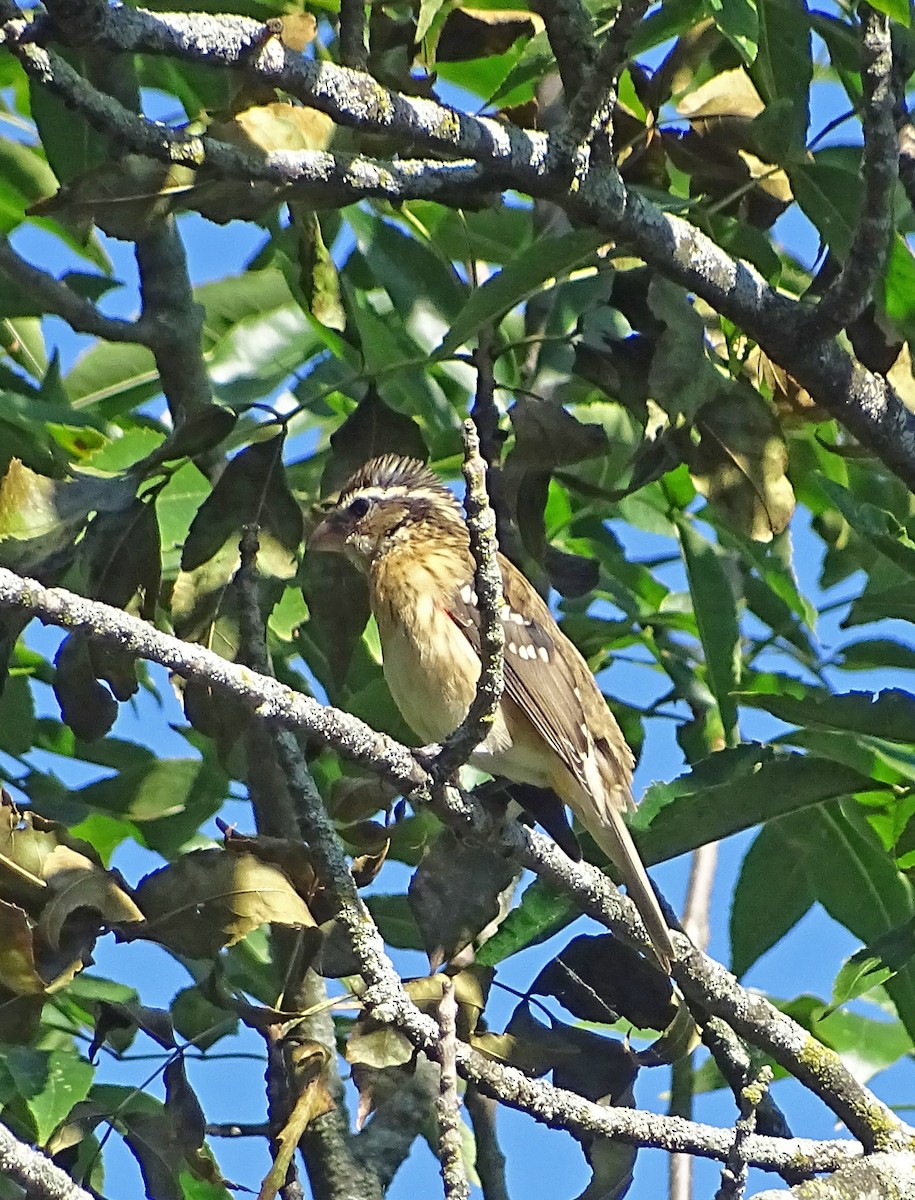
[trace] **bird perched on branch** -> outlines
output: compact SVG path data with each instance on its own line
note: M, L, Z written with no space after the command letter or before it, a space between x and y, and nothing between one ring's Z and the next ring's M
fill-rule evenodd
M455 497L422 462L387 454L365 464L344 487L335 506L311 535L309 549L344 553L366 575L381 642L385 677L397 706L414 731L427 742L440 742L461 724L474 697L481 668L479 654L479 615L467 526ZM631 791L633 756L584 659L558 626L545 603L522 574L500 554L504 601L501 617L505 638L503 696L489 733L470 758L474 766L515 782L552 790L574 812L609 859L635 903L665 970L674 954L669 931L622 814L634 806Z

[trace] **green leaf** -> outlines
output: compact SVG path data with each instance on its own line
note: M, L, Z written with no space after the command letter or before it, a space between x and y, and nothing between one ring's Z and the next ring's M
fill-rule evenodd
M887 315L899 328L907 339L915 336L915 260L904 237L896 232L891 243L883 278L883 306ZM903 0L907 12L909 7L909 0Z
M434 353L435 361L447 358L476 335L483 326L500 319L508 311L539 293L555 286L558 281L593 256L606 239L601 235L587 231L574 231L537 243L519 252L504 267L475 290L453 322L451 329Z
M793 193L798 204L820 234L821 241L842 259L847 256L854 234L861 195L861 176L844 164L827 161L822 155L816 155L812 163L795 163L790 166L789 175Z
M831 916L864 942L870 943L909 921L913 915L913 899L911 886L886 852L855 804L830 804L787 818L795 853L805 866L816 898ZM915 965L904 966L889 982L887 988L911 1037L915 1030Z
M834 982L830 1008L835 1009L887 982L915 956L915 918L879 938L872 944L854 953L842 966Z
M57 182L52 171L39 151L11 138L2 138L0 142L0 232L10 232L26 219L26 209L37 201L53 194L57 189Z
M882 668L915 671L915 649L905 643L888 638L873 638L851 643L843 647L839 652L840 664L844 670L870 670Z
M781 123L786 157L797 158L805 152L809 120L810 90L813 74L810 21L806 0L760 0L758 7L759 35L759 51L755 62L750 69L751 77L767 107L787 101L787 113L782 114Z
M873 789L875 782L845 765L814 756L791 753L775 747L749 743L736 748L723 750L698 763L691 771L668 783L652 783L632 820L643 859L650 865L796 810L809 808L831 799Z
M7 1047L3 1057L3 1067L14 1087L17 1095L21 1097L34 1123L35 1139L39 1145L44 1145L54 1130L70 1113L74 1106L88 1095L94 1074L92 1066L71 1051L56 1049L48 1051L21 1047Z
M677 523L692 601L708 670L708 681L717 702L726 738L730 742L736 735L737 709L733 694L739 687L741 668L740 636L733 590L721 560L714 547L698 533L689 518L681 517Z
M145 346L97 341L79 357L64 379L64 386L71 403L78 410L93 410L108 419L124 414L155 395L159 390L158 373L152 353Z
M730 914L731 968L739 978L768 950L790 931L816 901L805 869L794 854L787 826L780 820L773 820L764 826L755 839L744 858L735 890ZM778 897L778 904L771 903L773 895Z
M757 55L760 29L756 3L752 0L706 0L706 10L718 28L739 53L746 65L752 65Z
M911 21L911 13L909 0L875 0L873 7L879 11L884 13L891 19L909 28Z
M915 623L915 589L909 581L881 590L867 590L852 603L849 613L842 623L844 628L875 622L886 618L905 620Z
M856 1012L838 1011L830 1012L819 998L812 996L802 996L793 1001L779 1003L778 1007L805 1028L810 1030L818 1040L838 1053L844 1064L860 1082L865 1083L878 1072L892 1065L911 1052L912 1039L899 1020L876 1020Z
M484 943L475 956L475 961L482 966L494 966L529 946L541 943L565 927L578 914L574 904L568 897L558 893L540 880L536 880L525 889L520 902L510 913L491 939Z
M790 725L850 731L892 741L911 743L915 727L915 698L898 688L875 693L869 692L855 692L833 695L816 692L809 695L794 695L740 692L738 697L739 703L766 710Z
M378 894L367 896L366 903L386 943L396 948L421 951L423 947L422 938L407 897L403 894Z
M915 544L897 519L890 513L872 504L861 501L848 489L825 477L820 477L819 484L852 527L866 542L915 578Z

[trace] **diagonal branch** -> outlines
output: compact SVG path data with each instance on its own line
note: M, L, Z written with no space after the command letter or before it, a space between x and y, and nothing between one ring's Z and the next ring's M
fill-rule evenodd
M864 181L864 197L853 240L841 272L819 302L813 314L803 324L803 338L821 339L833 336L858 318L872 297L873 290L885 267L893 225L893 201L899 166L899 153L894 116L893 60L889 18L866 3L860 9L863 64L861 74L864 95L862 114L864 142L862 169Z
M622 0L612 25L605 37L593 65L589 67L581 85L571 101L563 135L572 146L579 146L599 131L604 130L610 135L610 126L617 99L617 83L626 61L629 42L650 4L650 0Z
M91 1194L73 1182L65 1172L39 1151L17 1140L7 1127L0 1123L0 1177L19 1184L33 1200L92 1200Z
M105 316L94 304L71 289L66 283L23 259L4 237L0 237L0 274L40 305L44 313L58 316L77 332L99 337L109 341L149 345L154 336L149 322L142 317L135 321Z
M308 733L411 794L426 797L433 782L411 751L356 719L196 646L186 644L117 609L0 569L0 606L81 633L100 644L118 647L244 700L262 720ZM725 1020L737 1032L766 1051L825 1102L866 1149L893 1148L915 1134L848 1071L838 1056L763 998L744 991L728 972L674 933L678 954L673 968L676 981L690 1001ZM563 1127L583 1136L596 1134L719 1158L728 1151L734 1133L674 1118L605 1109L542 1083L534 1083L514 1069L488 1063L468 1048L457 1047L458 1071L507 1103L517 1105L548 1122L565 1112ZM346 913L345 925L364 968L371 1004L379 996L378 1020L395 1023L424 1051L439 1036L435 1021L418 1014L404 990L351 878L345 850L306 771L296 776L296 754L280 753L293 797L301 798L299 813L311 846ZM493 822L472 798L445 787L438 790L438 811L457 831L487 838L573 899L582 912L641 944L647 937L632 905L596 867L571 861L548 838L526 827ZM791 1149L799 1142L765 1137L748 1152L748 1161L777 1169L792 1165ZM804 1154L834 1164L855 1151L845 1143L805 1143Z
M211 138L169 128L139 116L90 85L60 55L24 40L7 39L7 45L14 51L29 76L80 111L93 126L111 137L115 142L156 160L197 169L206 166L221 176L268 182L306 200L320 198L322 204L345 204L372 196L396 200L423 198L446 199L456 203L479 199L481 189L487 182L476 164L464 161L442 163L419 160L382 161L362 156L335 155L321 151L250 153ZM169 246L167 279L172 279L184 260L176 257L166 229L144 251L158 260ZM153 288L144 296L149 314L167 335L172 326L162 295ZM193 299L182 301L181 312L192 312Z
M686 220L660 210L636 192L628 191L611 165L592 162L577 191L570 193L566 152L542 133L518 129L495 119L471 116L430 100L406 96L378 85L370 76L326 63L311 62L286 50L264 25L251 19L197 14L156 14L123 7L107 7L87 35L114 50L163 54L235 68L283 90L350 127L396 135L407 142L475 161L434 165L424 162L385 164L361 158L347 162L329 155L273 156L252 163L254 176L304 189L313 183L325 201L377 194L397 198L423 195L452 200L488 188L514 188L561 205L570 216L627 243L645 260L739 326L910 487L915 489L915 414L908 411L885 379L864 369L837 341L785 337L785 331L799 327L797 302L775 291L750 264L734 259ZM196 166L205 160L228 173L243 169L233 149L184 134L171 135L184 140L180 160ZM148 125L144 153L172 159L177 151L161 127ZM42 36L41 20L36 31L19 20L6 23L0 35L21 56L23 38Z

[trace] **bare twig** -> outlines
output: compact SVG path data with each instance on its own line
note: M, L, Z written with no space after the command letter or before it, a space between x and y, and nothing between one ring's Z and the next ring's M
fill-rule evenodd
M864 197L853 240L841 272L822 298L811 316L802 326L801 338L830 338L859 317L872 296L873 289L884 268L893 224L893 198L898 172L898 148L894 114L895 99L892 76L892 55L889 18L866 3L860 6L863 65L861 75L864 95L862 117L864 140L862 170L864 181Z
M207 1137L235 1138L250 1137L268 1138L270 1134L269 1124L262 1123L226 1122L228 1123L220 1123L208 1124L205 1129Z
M499 1145L496 1127L496 1103L491 1097L484 1095L472 1084L467 1084L464 1101L473 1132L476 1151L475 1168L479 1177L484 1200L510 1200L505 1177L506 1160Z
M716 1200L741 1200L746 1186L748 1166L743 1150L747 1140L755 1131L759 1106L767 1092L773 1077L771 1068L764 1064L742 1090L740 1116L735 1127L736 1135L731 1152L722 1172L722 1182L716 1194Z
M339 23L340 57L344 66L358 70L365 70L368 57L366 7L365 0L341 0Z
M295 726L420 798L433 781L409 750L357 720L195 646L190 646L119 610L0 570L0 609L10 609L80 632L101 644L117 646L244 700L263 719L281 726L276 738L283 768L310 844L323 875L333 882L341 907L341 921L353 941L368 981L367 1003L378 1020L395 1023L424 1051L437 1039L437 1025L414 1009L385 953L383 943L354 886L343 846L330 822L289 729ZM678 983L691 1002L726 1020L737 1032L762 1048L823 1100L867 1149L893 1149L915 1134L848 1071L836 1055L762 997L744 991L727 971L673 933L677 954L673 970ZM600 1107L541 1081L530 1081L515 1069L490 1063L462 1044L457 1045L458 1072L508 1104L521 1107L548 1123L559 1121L577 1136L598 1135L724 1158L732 1142L732 1132L673 1118ZM587 914L626 937L642 930L633 907L597 869L586 863L571 863L550 839L524 826L493 821L472 799L446 787L440 790L438 810L458 832L468 830L497 844L569 896ZM861 1152L847 1143L753 1137L747 1161L777 1170L801 1163L810 1172L831 1169Z
M684 931L696 947L705 952L709 941L709 913L718 853L717 843L709 843L695 850L691 857L691 867L682 923ZM694 1088L695 1054L691 1053L678 1058L672 1065L672 1077L668 1110L671 1114L688 1117L692 1115ZM686 1155L672 1155L669 1164L669 1200L689 1200L693 1192L693 1159Z
M0 1177L18 1183L33 1200L92 1200L91 1195L75 1183L42 1153L17 1140L6 1126L0 1124Z
M431 1055L440 1067L440 1082L435 1107L438 1124L438 1150L445 1200L469 1200L469 1186L463 1160L460 1111L460 1102L457 1089L456 1056L456 1022L457 1008L452 981L443 977L443 992L438 1008L439 1039Z
M622 0L612 25L605 37L595 59L570 103L568 116L562 135L572 146L579 147L600 131L610 136L613 111L616 105L618 78L625 65L629 42L649 6L650 0Z
M480 441L474 421L466 420L463 427L465 454L463 470L466 486L465 503L471 550L474 561L474 585L480 617L480 641L481 671L474 699L463 722L443 745L433 764L433 771L438 779L447 778L485 738L497 712L504 686L503 671L504 635L501 618L503 602L501 574L498 565L494 515L486 492L486 467L480 452Z

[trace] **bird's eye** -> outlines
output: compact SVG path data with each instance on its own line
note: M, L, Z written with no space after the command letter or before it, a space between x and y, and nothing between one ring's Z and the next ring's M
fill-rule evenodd
M370 507L370 501L365 497L356 497L347 507L347 514L357 519L366 515Z

